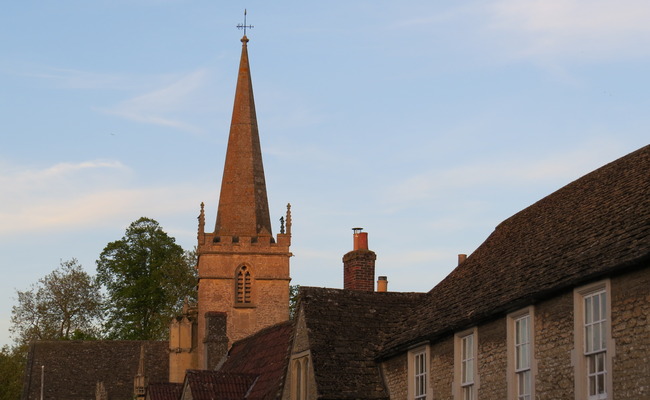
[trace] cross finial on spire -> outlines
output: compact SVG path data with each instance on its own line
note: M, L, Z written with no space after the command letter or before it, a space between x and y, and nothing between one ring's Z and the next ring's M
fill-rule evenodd
M246 35L246 28L251 29L255 27L251 25L247 25L246 21L247 15L247 11L245 8L244 15L244 22L243 24L239 24L238 23L237 28L241 30L242 28L244 31L244 38Z

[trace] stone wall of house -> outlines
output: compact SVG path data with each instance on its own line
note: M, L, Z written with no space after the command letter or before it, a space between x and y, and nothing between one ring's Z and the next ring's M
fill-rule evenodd
M618 278L613 278L611 282L612 294L612 337L615 344L615 354L613 360L613 378L614 394L616 399L650 399L650 268L646 268Z
M507 399L507 383L505 378L507 369L507 338L506 321L504 317L478 327L478 352L477 356L478 376L478 394L480 398L493 399Z
M452 389L454 380L454 337L450 336L445 339L432 344L430 349L431 367L430 381L433 397L433 399L449 400L453 399Z
M392 400L406 400L408 395L407 380L407 357L406 353L390 359L381 364L381 370L384 377L385 384L388 391L389 395Z
M574 367L572 361L572 353L574 345L573 292L567 292L535 306L535 319L534 323L535 335L535 341L534 358L537 362L538 373L535 380L535 388L541 399L574 399Z

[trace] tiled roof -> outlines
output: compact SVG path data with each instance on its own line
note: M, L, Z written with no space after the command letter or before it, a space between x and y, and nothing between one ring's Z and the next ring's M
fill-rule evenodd
M147 387L146 400L179 400L182 392L183 384L179 383L152 383Z
M374 361L378 354L385 335L401 317L423 299L425 293L382 293L306 287L300 287L300 302L308 331L311 355L319 399L385 399L389 397L384 387L378 364Z
M291 322L287 321L264 329L251 336L234 343L230 350L227 359L219 371L232 374L249 374L259 377L246 398L252 400L271 400L280 398L285 375L287 369L293 326Z
M250 388L258 377L253 374L242 374L226 373L219 371L195 370L187 370L184 387L184 391L189 387L192 400L241 400L245 398Z
M650 260L650 146L646 146L592 172L562 188L502 222L480 247L463 263L427 294L428 299L403 322L401 332L389 341L384 357L406 350L408 346L426 339L435 339L536 302L553 293L569 290L574 286L605 276L620 273L629 268L647 265Z
M133 395L133 382L138 370L141 346L144 345L145 353L145 374L150 381L166 381L168 377L168 342L164 341L39 341L31 345L28 357L22 400L40 400L41 380L41 366L44 366L44 399L64 399L69 400L94 399L97 382L103 382L110 399L131 399Z

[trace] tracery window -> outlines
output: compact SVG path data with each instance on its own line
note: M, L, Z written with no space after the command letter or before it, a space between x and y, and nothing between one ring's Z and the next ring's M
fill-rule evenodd
M238 268L236 274L236 294L235 299L236 303L241 304L252 304L252 278L250 270L247 266L243 265Z

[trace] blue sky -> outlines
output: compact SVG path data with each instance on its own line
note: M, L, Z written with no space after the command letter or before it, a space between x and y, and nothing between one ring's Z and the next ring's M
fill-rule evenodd
M243 22L243 9L248 8L249 51L271 212L277 234L286 203L291 202L293 214L292 281L300 285L341 287L343 254L352 248L352 227L361 226L369 233L369 245L378 254L377 275L388 275L390 291L427 291L455 266L458 253L471 253L502 220L582 175L649 143L650 103L650 3L644 0L471 0L464 2L394 1L228 1L134 0L46 1L4 3L0 17L0 263L4 278L0 283L0 344L10 342L7 330L16 289L22 290L73 256L92 274L100 252L108 242L121 238L127 225L143 215L155 219L187 250L195 245L199 204L205 201L207 226L214 224L241 44L237 24Z

